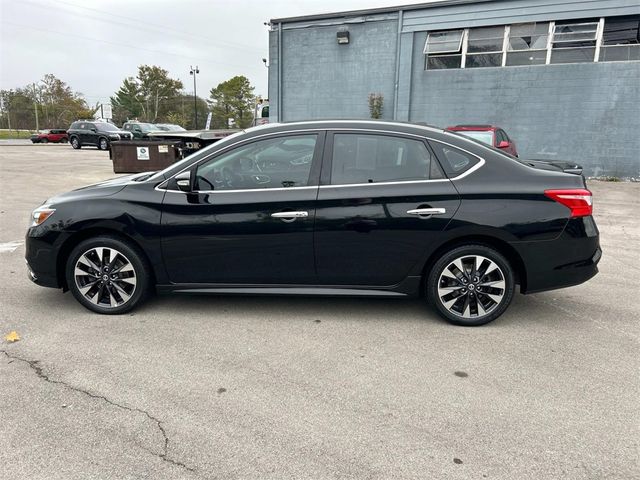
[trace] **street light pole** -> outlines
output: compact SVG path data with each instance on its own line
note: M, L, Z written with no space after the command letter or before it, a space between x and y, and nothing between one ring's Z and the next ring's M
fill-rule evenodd
M193 77L194 85L194 106L195 120L194 129L197 129L198 123L197 101L196 82L196 75L199 74L199 69L197 65L196 64L195 70L193 66L190 66L190 73Z

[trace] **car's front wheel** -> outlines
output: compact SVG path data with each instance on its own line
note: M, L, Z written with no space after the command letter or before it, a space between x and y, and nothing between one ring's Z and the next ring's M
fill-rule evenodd
M143 254L134 246L116 237L101 236L83 241L74 248L69 257L66 266L66 280L69 288L76 299L89 310L103 314L121 314L129 311L145 299L149 292L151 273Z
M495 249L482 245L469 245L455 248L444 254L432 267L427 280L427 296L429 301L436 309L441 316L451 323L463 326L479 326L495 320L507 309L513 297L515 289L515 282L513 269L505 257Z
M109 147L109 143L107 139L103 137L99 138L98 147L101 150L107 150Z
M72 138L71 136L70 142L73 149L80 149L81 147L81 145L79 140L77 137L73 136Z

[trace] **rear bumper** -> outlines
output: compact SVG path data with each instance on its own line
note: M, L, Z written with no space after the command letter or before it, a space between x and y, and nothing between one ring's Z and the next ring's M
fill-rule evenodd
M597 265L601 258L602 252L599 243L599 233L593 218L589 216L570 219L562 234L554 240L534 242L515 242L511 244L519 254L522 259L526 273L525 278L521 280L521 292L527 294L567 287L583 283L590 279L598 273Z

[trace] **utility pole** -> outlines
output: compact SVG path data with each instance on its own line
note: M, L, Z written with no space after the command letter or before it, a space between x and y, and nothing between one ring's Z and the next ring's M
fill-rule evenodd
M36 128L36 132L40 131L39 130L38 107L37 109L37 96L36 85L34 82L33 86L34 90L34 106L35 116Z
M194 66L190 66L190 73L193 77L194 85L194 106L195 120L194 129L198 130L198 121L197 102L196 81L196 75L199 74L199 70L197 64L194 70Z

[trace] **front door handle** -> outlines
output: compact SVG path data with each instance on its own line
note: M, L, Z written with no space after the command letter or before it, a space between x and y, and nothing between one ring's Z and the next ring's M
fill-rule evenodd
M279 212L271 214L271 217L276 218L282 219L285 221L292 221L298 218L305 218L309 215L307 211L288 211L284 212Z
M419 208L417 209L407 210L407 214L422 216L441 215L446 213L446 208Z

